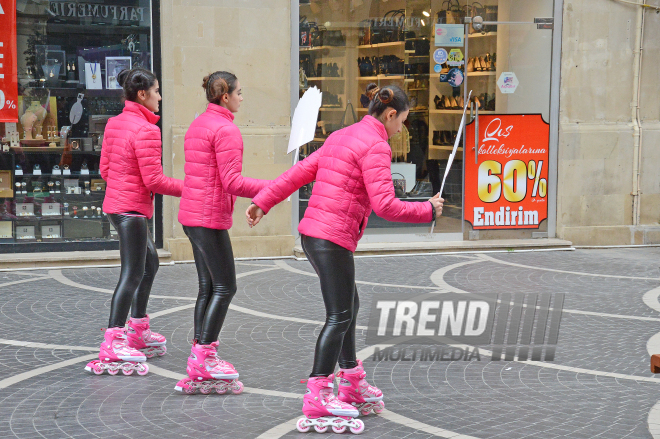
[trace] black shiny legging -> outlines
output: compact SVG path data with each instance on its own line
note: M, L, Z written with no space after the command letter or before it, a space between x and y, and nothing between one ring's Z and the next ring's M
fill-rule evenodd
M347 369L357 367L355 340L355 332L357 316L359 308L359 300L355 280L355 266L352 252L330 241L302 235L301 238L303 250L320 279L322 294L326 309L326 320L317 340L313 369L309 377L327 376L333 373L338 360L340 368Z
M230 238L227 230L220 230L201 227L193 227L183 226L184 231L191 241L199 282L199 290L194 315L194 337L200 344L207 345L217 340L231 301L237 290L235 267Z
M159 267L159 260L156 248L148 230L148 219L141 216L132 216L116 214L108 214L109 219L119 235L121 269L120 277L112 299L108 328L124 326L130 309L132 318L142 318L146 316L147 305L153 282Z

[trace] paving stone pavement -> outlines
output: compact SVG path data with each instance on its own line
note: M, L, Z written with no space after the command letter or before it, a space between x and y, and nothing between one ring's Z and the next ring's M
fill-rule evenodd
M192 336L192 308L198 291L194 264L160 266L149 305L153 329L168 337L168 354L148 361L153 370L146 376L96 376L83 371L87 361L96 354L108 316L111 296L119 274L119 268L93 268L0 272L0 438L198 438L315 437L317 433L298 434L291 420L301 415L301 398L306 386L300 382L311 370L314 346L325 315L318 281L308 261L287 260L237 261L238 289L220 336L219 356L235 364L247 389L242 395L183 395L173 390L177 377L184 374ZM650 373L646 342L660 331L660 313L644 303L643 295L660 286L660 248L623 249L356 258L356 271L361 307L357 325L367 326L371 302L382 293L419 294L438 290L440 281L459 292L565 293L565 303L554 362L492 361L487 353L472 361L393 361L367 355L364 362L368 380L384 392L387 410L383 415L366 417L364 438L375 438L653 438L648 425L651 408L660 401L660 379ZM358 350L365 349L366 330L358 329Z

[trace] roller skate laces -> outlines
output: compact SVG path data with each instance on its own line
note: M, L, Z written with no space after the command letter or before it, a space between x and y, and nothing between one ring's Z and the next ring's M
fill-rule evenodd
M330 428L336 433L340 434L344 432L348 429L354 434L361 434L364 430L364 424L360 419L355 419L359 413L354 407L337 399L334 394L334 374L327 377L314 377L307 380L301 380L301 384L307 382L307 391L304 397L303 407L302 411L305 416L297 421L297 428L299 432L307 432L313 427L317 433L324 433Z
M120 371L125 375L132 375L135 370L140 375L146 375L149 369L145 362L146 358L143 353L127 345L126 335L124 328L108 328L105 333L105 340L100 347L99 360L94 360L86 365L85 370L100 375L105 371L112 375L117 375Z
M133 348L143 352L147 358L152 358L157 355L162 357L166 352L166 338L162 335L151 331L150 326L150 320L148 315L143 318L136 319L131 317L127 324L127 331L128 345Z
M369 415L372 411L378 415L384 410L383 393L376 387L368 384L365 378L366 374L360 360L358 360L358 366L352 369L341 369L337 375L340 380L338 393L339 393L338 399L357 408L363 416Z
M239 374L235 369L232 364L218 358L216 349L219 344L217 341L209 345L200 345L194 340L187 366L188 378L179 381L174 389L182 393L193 394L199 391L203 394L209 394L214 391L219 394L224 394L229 391L237 395L242 393L244 387L242 382L238 381Z

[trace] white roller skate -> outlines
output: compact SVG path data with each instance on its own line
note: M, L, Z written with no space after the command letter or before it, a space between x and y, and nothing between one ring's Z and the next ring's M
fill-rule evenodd
M200 345L194 340L191 350L191 354L188 359L187 368L188 378L179 381L175 387L175 390L189 394L195 394L198 390L203 394L209 394L214 391L219 394L223 394L229 391L237 395L243 392L243 384L238 380L239 374L232 364L218 358L216 349L219 344L217 341L209 345Z
M105 340L100 347L99 360L94 360L87 364L85 370L100 375L105 371L112 375L117 375L120 371L125 375L130 375L135 371L140 375L146 375L149 369L146 363L146 358L144 354L132 348L127 345L127 339L124 328L118 327L113 328L108 328L105 333Z
M127 334L128 346L140 351L148 358L152 358L157 355L162 357L166 352L166 338L160 334L150 331L150 320L148 315L143 318L138 319L130 318L127 324Z
M369 415L373 409L374 413L379 414L384 410L383 393L376 387L368 384L365 378L366 374L361 361L357 359L358 365L352 369L341 369L337 375L340 379L338 391L338 399L354 406L358 409L363 416Z
M364 430L364 424L360 419L355 419L359 414L358 410L354 407L337 399L334 394L334 374L327 377L312 377L307 380L307 392L304 396L303 406L302 410L305 417L298 420L296 429L300 432L307 432L313 427L317 433L325 433L330 427L335 433L339 434L345 432L348 428L354 434L361 434Z

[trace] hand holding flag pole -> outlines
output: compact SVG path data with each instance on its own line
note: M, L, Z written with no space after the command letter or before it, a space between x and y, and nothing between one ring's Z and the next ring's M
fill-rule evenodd
M465 124L466 111L469 105L471 96L472 90L470 90L468 97L465 101L462 117L457 135L452 152L449 156L445 171L440 190L438 196L442 197L442 195L445 183L447 177L454 159L457 149L458 145L460 144L461 138ZM434 217L430 232L432 235L436 222Z

